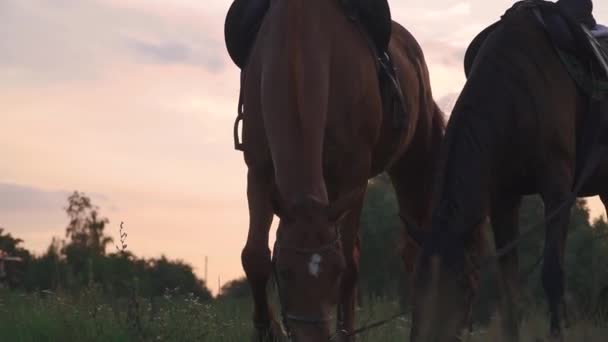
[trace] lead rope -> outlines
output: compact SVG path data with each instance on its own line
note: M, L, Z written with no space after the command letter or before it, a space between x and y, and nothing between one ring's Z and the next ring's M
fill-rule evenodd
M345 333L346 337L350 337L361 334L362 333L382 326L387 324L388 323L393 321L398 318L406 315L410 311L408 310L406 311L402 311L386 318L372 323L368 324L356 329L351 332L347 333Z

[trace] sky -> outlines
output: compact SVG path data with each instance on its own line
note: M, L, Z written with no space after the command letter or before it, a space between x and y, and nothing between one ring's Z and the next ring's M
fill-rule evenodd
M208 283L215 292L219 283L243 276L239 255L247 234L246 169L241 153L233 150L232 132L238 93L238 70L231 62L224 48L223 21L232 0L0 0L0 209L0 225L25 241L25 248L41 253L55 236L62 238L68 221L63 209L68 195L75 190L86 192L109 220L108 233L117 237L120 222L124 220L130 250L141 256L151 257L162 254L191 263L202 278L205 256L209 258ZM514 2L510 0L390 0L393 18L410 30L422 46L430 71L435 98L443 107L452 103L464 84L462 61L466 46L477 33L496 20ZM599 22L608 23L608 3L596 1L595 15ZM591 200L594 215L604 214L596 198Z

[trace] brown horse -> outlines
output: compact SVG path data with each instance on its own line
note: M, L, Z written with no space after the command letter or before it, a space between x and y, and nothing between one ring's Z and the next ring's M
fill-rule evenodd
M546 12L544 23L559 19L559 12L552 12L551 5L543 4L542 12L535 12L532 7L518 6L508 12L487 34L472 62L467 82L456 104L447 127L435 184L431 231L418 233L416 238L424 246L416 268L414 314L411 341L457 341L469 318L475 283L470 275L476 271L479 260L474 260L479 247L476 237L486 217L490 217L498 250L518 240L518 208L523 195L539 194L545 203L546 231L542 282L550 306L550 339L561 340L564 287L564 252L571 205L576 196L600 195L605 205L608 198L608 160L597 158L599 165L589 177L579 178L580 154L587 152L579 148L595 118L591 113L589 96L578 87L558 55L537 14ZM509 342L518 340L518 311L513 307L518 301L518 258L516 249L505 249L507 253L498 260L504 299L503 323ZM573 194L574 184L579 181L582 186L579 193ZM441 329L434 328L441 322Z
M436 157L444 128L443 115L432 98L428 72L422 52L415 39L400 25L393 22L389 48L405 100L406 123L395 129L393 113L384 111L379 83L376 56L362 31L347 15L340 0L271 0L243 71L243 99L244 103L243 142L244 158L248 167L247 188L250 221L248 238L242 253L242 264L253 292L256 341L276 337L281 333L268 302L267 283L275 273L284 325L290 338L300 341L327 341L330 337L330 319L338 307L338 330L342 339L349 341L348 333L354 330L355 289L358 272L359 244L358 235L359 221L368 179L387 170L398 195L401 214L416 224L426 224L430 217L430 185ZM274 213L280 218L273 259L268 246L269 232Z

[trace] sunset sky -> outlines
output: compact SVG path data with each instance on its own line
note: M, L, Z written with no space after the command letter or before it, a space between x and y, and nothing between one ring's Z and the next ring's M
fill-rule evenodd
M25 241L25 247L41 253L55 236L62 237L68 220L62 209L70 192L77 189L89 195L111 221L107 232L117 237L120 222L124 220L130 250L140 256L156 256L162 253L191 263L202 277L205 256L209 256L209 285L216 291L218 276L222 282L241 276L240 251L247 234L246 170L241 153L233 150L232 133L238 90L238 70L228 58L223 42L223 22L231 0L0 0L0 225ZM393 18L409 29L422 45L429 66L435 98L441 103L451 102L464 84L462 61L466 46L478 31L497 20L513 0L391 0ZM595 0L595 15L599 22L608 24L608 2ZM603 209L593 200L594 215L603 214Z

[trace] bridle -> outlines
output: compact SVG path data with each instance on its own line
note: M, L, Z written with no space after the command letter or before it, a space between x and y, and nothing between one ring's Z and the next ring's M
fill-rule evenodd
M293 334L289 326L289 321L304 324L316 326L322 326L330 322L333 318L331 315L327 316L322 315L314 316L295 314L289 311L282 297L282 289L276 263L276 259L280 252L280 250L289 250L302 255L307 255L322 254L330 251L334 249L341 249L341 231L339 223L334 223L335 234L335 238L331 241L319 247L313 248L304 248L296 246L282 246L279 239L276 240L272 259L272 267L277 290L283 326L287 335L289 342L294 340ZM330 341L335 339L336 335L335 335L329 339ZM341 325L340 321L338 324Z

